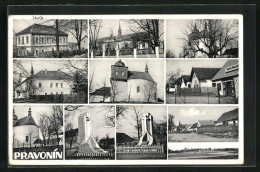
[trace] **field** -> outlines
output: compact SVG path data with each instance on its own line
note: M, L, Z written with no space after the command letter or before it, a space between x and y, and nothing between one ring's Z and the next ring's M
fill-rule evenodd
M238 159L238 151L187 151L185 152L175 153L171 153L168 155L168 159L175 160L192 159Z
M165 154L129 154L117 153L116 155L116 159L119 160L133 160L140 159L144 160L149 159L167 159L167 155Z
M236 138L224 138L226 137L221 138L213 137L207 135L194 133L174 133L170 134L169 132L168 138L168 142L236 142L239 140Z
M206 96L186 96L184 101L184 97L176 97L176 104L185 104L186 101L186 104L219 104L219 100L218 97L214 97L210 96L209 98ZM220 104L237 104L237 102L234 102L233 98L229 97L221 97L220 100ZM171 104L175 104L175 95L173 94L167 94L166 99L166 103Z

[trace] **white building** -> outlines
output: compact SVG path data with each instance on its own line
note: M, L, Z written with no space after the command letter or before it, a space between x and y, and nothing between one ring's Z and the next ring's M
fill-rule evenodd
M43 25L39 24L34 24L15 34L17 39L16 41L17 43L17 50L18 48L17 55L20 56L41 56L41 53L48 52L56 51L56 29L52 26ZM68 34L60 30L59 31L59 49L62 50L67 50L68 48Z
M219 118L216 123L216 126L238 126L238 108L237 108L235 109L234 109L230 111L223 113Z

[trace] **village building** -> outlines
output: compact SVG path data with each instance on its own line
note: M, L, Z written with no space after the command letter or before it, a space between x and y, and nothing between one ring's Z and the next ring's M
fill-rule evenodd
M116 102L156 102L157 100L157 84L153 79L149 73L148 69L148 65L146 64L144 71L145 72L133 71L129 71L127 66L120 60L115 63L115 64L111 66L111 76L110 80L111 86L111 101Z
M19 120L16 114L15 116L15 111L13 111L13 142L14 148L23 147L32 147L34 143L38 138L39 140L39 128L35 122L34 118L33 118L31 109L29 106L28 114L27 116L20 119Z
M237 108L235 109L234 109L230 111L223 113L219 118L216 123L216 126L238 126L238 108Z
M197 127L210 127L215 126L215 122L212 120L198 120Z
M213 85L217 87L219 91L220 95L225 96L230 95L234 95L237 99L239 95L239 67L238 60L228 60L224 65L216 74L212 79L213 83Z
M175 86L175 88L191 88L190 75L183 75L179 78L178 78L174 84Z
M208 88L213 87L212 83L212 79L220 69L221 68L197 68L193 67L191 71L190 79L191 83L191 88L200 88L201 90L201 92L205 91L207 91L202 88Z
M100 56L104 50L108 56L115 55L115 51L119 49L119 54L126 55L128 55L133 54L133 50L135 47L138 51L143 53L144 54L153 54L155 53L153 49L149 44L151 38L149 38L148 34L144 32L125 34L123 34L120 24L119 20L118 32L117 36L114 36L112 32L111 32L110 36L106 37L99 38L97 41L97 53L98 51ZM164 46L163 42L159 48L159 52L163 52Z
M34 73L33 67L31 67L31 74L29 77L20 79L21 81L19 85L14 91L14 98L17 99L24 99L29 98L30 95L59 95L72 94L73 92L72 88L73 86L73 77L58 69L57 71L48 71L47 69L43 70L40 71L35 74Z
M56 30L53 26L49 26L40 24L34 24L30 26L19 32L14 35L16 36L17 48L18 49L17 54L19 56L39 56L42 54L40 53L56 51ZM62 50L68 50L68 34L60 30L59 31L59 49Z

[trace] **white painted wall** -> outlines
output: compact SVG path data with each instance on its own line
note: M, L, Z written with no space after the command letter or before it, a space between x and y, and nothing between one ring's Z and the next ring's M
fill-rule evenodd
M30 134L31 136L31 146L33 146L34 141L39 138L39 128L37 126L33 125L26 125L22 126L17 126L13 127L13 131L14 135L13 134L14 140L15 140L19 142L21 147L23 142L25 147L30 145L30 140L27 143L26 140L26 136L28 136L29 140L30 138ZM19 146L17 145L16 145L17 147Z

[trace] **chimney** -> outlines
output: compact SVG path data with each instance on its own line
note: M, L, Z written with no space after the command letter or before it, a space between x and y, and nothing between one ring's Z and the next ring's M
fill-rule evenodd
M45 69L45 75L47 75L47 69Z
M29 107L28 116L31 116L31 107Z

